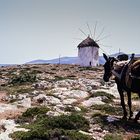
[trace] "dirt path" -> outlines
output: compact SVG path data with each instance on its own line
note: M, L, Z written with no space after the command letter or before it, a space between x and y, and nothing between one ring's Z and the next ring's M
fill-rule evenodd
M0 113L0 120L3 119L14 119L21 115L24 111L19 109L15 110L5 110L5 111Z

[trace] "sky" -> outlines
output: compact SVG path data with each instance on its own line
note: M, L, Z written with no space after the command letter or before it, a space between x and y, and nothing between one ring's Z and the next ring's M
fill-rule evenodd
M140 53L140 47L139 43L140 37L140 0L0 0L0 64L21 64L29 61L38 59L42 59L46 60L55 58L66 56L77 56L77 48L78 44L90 34L87 24L87 22L89 26L93 37L95 41L104 28L104 31L99 38L100 54L102 56L103 50L107 53L110 54L118 52L120 47L122 52L129 53ZM87 35L85 35L78 29L80 28ZM103 37L108 36L107 39Z

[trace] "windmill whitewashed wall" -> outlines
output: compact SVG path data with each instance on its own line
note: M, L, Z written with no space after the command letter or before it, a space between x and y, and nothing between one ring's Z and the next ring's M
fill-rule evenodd
M80 66L95 66L99 65L99 47L97 43L92 39L88 36L86 39L81 42L78 46L78 52L79 62Z

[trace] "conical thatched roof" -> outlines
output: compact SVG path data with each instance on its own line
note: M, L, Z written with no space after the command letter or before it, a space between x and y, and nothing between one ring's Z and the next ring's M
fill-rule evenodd
M99 48L98 44L92 39L88 36L86 39L81 42L78 46L78 48L83 47L90 47L88 46L93 47L98 47Z

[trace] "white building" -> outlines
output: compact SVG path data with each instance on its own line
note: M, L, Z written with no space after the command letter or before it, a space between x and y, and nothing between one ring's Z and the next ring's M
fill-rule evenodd
M81 42L78 46L78 52L79 62L80 66L95 66L99 65L99 47L97 43L92 39L88 36L86 39Z

